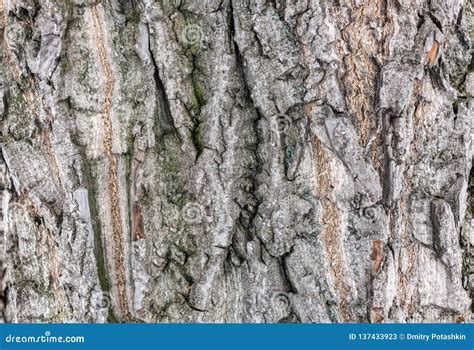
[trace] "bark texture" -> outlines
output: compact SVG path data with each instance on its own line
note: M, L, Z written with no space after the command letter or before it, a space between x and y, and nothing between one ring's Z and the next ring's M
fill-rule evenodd
M472 65L473 4L462 0L37 0L0 0L0 100L1 132L0 185L2 193L0 316L4 322L471 322L471 302L474 295L474 234L471 172L474 77Z

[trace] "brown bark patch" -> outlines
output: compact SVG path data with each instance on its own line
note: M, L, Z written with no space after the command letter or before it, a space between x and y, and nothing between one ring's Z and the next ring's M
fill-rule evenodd
M428 61L431 67L435 62L438 55L440 44L437 40L434 40L434 41L430 50L428 54Z
M134 240L136 240L145 239L146 237L144 232L144 228L142 211L141 207L138 203L134 203L133 206L132 212L133 220L133 236Z
M316 191L320 197L325 198L324 203L324 211L322 219L324 226L324 244L327 252L330 267L335 283L335 288L340 298L339 309L342 322L347 322L352 320L352 316L350 310L350 303L353 295L350 284L346 280L348 273L344 259L344 254L342 246L341 227L342 227L341 216L337 207L329 198L333 188L331 171L330 166L330 158L326 155L326 151L322 145L319 139L315 139L315 151L318 168L316 172L318 176L316 187Z
M377 273L379 270L382 264L384 257L383 249L383 245L381 240L374 240L372 243L372 258L373 262L371 270L372 273Z

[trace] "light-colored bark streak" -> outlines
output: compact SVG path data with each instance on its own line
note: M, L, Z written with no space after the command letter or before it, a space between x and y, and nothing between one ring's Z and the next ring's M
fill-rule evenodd
M339 310L341 321L346 322L353 321L349 309L349 304L353 295L352 290L346 279L348 272L344 261L341 234L341 217L336 204L331 201L329 197L333 188L331 184L332 178L330 164L320 140L316 139L314 142L315 147L316 163L318 167L316 171L318 178L316 187L316 191L323 200L325 205L322 217L322 221L324 225L323 240L327 253L332 276L334 277L334 285L339 297Z
M118 164L117 156L113 153L112 146L112 131L111 116L113 92L115 81L107 53L104 34L103 22L96 6L92 6L92 14L94 25L94 36L99 55L100 64L106 78L105 95L105 100L102 112L105 132L104 133L104 151L109 163L108 174L108 185L112 222L112 226L114 246L114 258L115 272L117 277L118 301L120 307L120 311L125 321L131 319L131 316L127 300L127 290L125 273L124 258L123 226L121 217L117 170Z
M53 147L51 139L51 132L48 128L44 130L43 135L43 141L46 148L53 173L58 182L60 186L63 186L63 184L60 173L60 169L57 158L53 149Z
M399 293L402 305L404 305L410 314L417 309L413 306L413 293L414 293L412 280L415 279L416 268L415 268L417 259L415 246L410 243L410 233L408 229L406 202L403 198L400 202L401 229L402 241L402 247L407 257L405 272L399 270Z
M58 319L61 320L63 319L62 315L63 315L65 303L63 292L59 285L59 278L60 274L59 267L58 256L55 242L50 231L46 230L48 244L51 253L50 257L51 263L51 271L53 278L54 291L59 300L59 310Z
M4 0L0 0L0 27L4 27L6 22L5 18L5 14L4 9L5 9L4 4Z
M19 69L13 61L11 56L12 56L11 50L10 46L6 37L6 33L3 33L2 44L3 42L3 49L6 54L8 63L15 78L19 79L21 75L21 73ZM4 0L0 0L0 28L4 28L4 32L6 30L7 20L7 16L5 12L5 4Z
M365 145L369 136L373 111L374 105L374 96L372 92L375 91L378 68L374 60L381 60L383 55L382 52L383 45L379 42L369 33L371 29L369 25L378 25L382 23L381 33L386 29L384 25L385 21L381 14L380 1L373 1L373 0L357 8L356 12L353 16L355 20L348 25L342 32L340 47L347 47L347 49L340 49L341 53L348 51L347 55L343 59L346 66L346 86L351 86L347 91L346 101L349 112L357 117L359 122L360 140L361 145Z

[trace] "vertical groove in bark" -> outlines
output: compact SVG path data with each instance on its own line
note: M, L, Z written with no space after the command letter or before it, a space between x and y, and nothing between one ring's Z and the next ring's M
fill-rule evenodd
M122 205L119 196L117 173L118 161L112 147L113 133L111 118L113 93L115 81L109 61L105 44L103 23L96 5L93 5L91 9L94 22L94 35L99 55L101 66L106 79L105 94L105 99L102 112L104 125L104 138L103 143L106 156L108 160L108 185L112 222L112 230L114 246L114 266L117 279L117 285L120 310L124 321L131 321L131 316L128 305L127 288L125 275L124 248L124 238L125 236L122 223L121 209Z

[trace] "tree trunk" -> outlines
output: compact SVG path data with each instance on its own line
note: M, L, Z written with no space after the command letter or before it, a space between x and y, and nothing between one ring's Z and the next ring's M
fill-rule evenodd
M0 316L7 322L470 322L474 282L474 233L469 191L474 83L471 59L473 5L464 0L319 0L95 0L0 0L0 81L2 222Z

